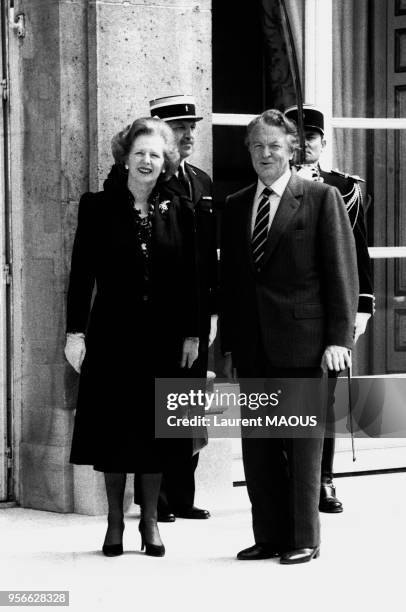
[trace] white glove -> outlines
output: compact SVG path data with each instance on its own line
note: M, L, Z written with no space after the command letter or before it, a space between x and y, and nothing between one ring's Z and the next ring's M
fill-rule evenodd
M313 172L312 166L305 166L307 165L303 166L297 171L297 175L306 180L314 181Z
M208 344L209 348L213 343L216 337L217 333L217 327L218 315L214 313L211 317L210 333L209 334Z
M368 321L371 316L370 313L361 312L357 312L356 314L354 330L354 345L360 336L365 333Z
M70 365L74 368L76 372L80 373L82 363L84 359L86 353L86 349L84 337L84 334L80 333L68 333L67 335L65 348L64 351L65 356Z
M195 337L189 337L184 340L182 353L181 364L181 368L185 367L190 368L198 356L199 342L199 338Z

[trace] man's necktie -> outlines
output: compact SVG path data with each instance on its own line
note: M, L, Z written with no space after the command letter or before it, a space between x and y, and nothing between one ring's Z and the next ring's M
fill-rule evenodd
M252 238L252 249L254 261L257 268L260 267L262 258L264 254L268 231L270 208L269 198L272 192L270 188L265 188L262 193L262 196L258 206Z
M184 188L189 198L192 199L192 191L190 182L188 178L181 165L180 164L178 171L178 179Z

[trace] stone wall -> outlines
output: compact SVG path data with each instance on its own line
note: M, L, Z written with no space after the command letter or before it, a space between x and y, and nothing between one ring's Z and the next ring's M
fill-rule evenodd
M148 101L152 98L181 93L195 94L199 111L206 120L198 125L199 146L194 159L197 165L211 173L211 21L210 0L165 0L150 0L122 2L117 0L112 2L89 2L89 68L90 100L89 109L92 161L90 168L91 183L92 187L99 185L111 163L110 144L111 136L137 116L149 115Z

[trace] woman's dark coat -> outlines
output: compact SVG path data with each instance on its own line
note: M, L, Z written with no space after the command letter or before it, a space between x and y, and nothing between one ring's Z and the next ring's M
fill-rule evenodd
M82 365L71 455L72 463L94 465L97 470L117 472L160 472L165 458L165 441L154 440L154 377L179 376L179 365L184 337L198 336L198 316L193 219L193 212L180 203L178 197L161 187L151 198L155 211L152 230L148 287L145 286L143 256L136 238L135 212L123 177L116 173L104 183L104 192L84 194L79 205L78 225L73 249L67 308L67 332L86 332L86 356ZM94 290L96 294L91 308L91 303Z

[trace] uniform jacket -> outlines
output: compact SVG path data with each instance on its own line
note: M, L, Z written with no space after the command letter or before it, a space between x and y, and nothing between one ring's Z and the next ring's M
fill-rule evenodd
M357 311L373 314L374 310L374 302L371 260L368 251L367 236L364 211L362 200L362 193L357 181L350 177L339 173L320 170L320 175L325 183L336 187L340 192L344 200L350 220L354 235L356 248L357 257L358 275L360 292Z
M212 199L212 180L207 174L195 166L185 163L185 169L192 188L192 200L176 176L171 178L166 187L179 197L185 206L189 207L194 211L196 238L198 279L199 287L200 329L199 337L206 342L210 329L210 315L217 313L218 306L217 301L218 288L216 222Z
M358 298L358 285L354 239L345 206L338 191L321 183L314 183L300 178L293 172L281 200L269 232L261 272L257 271L253 262L251 246L251 217L256 183L227 198L222 224L221 252L221 322L223 351L232 351L235 367L254 360L260 341L271 365L275 367L318 367L326 345L352 346L354 324Z

